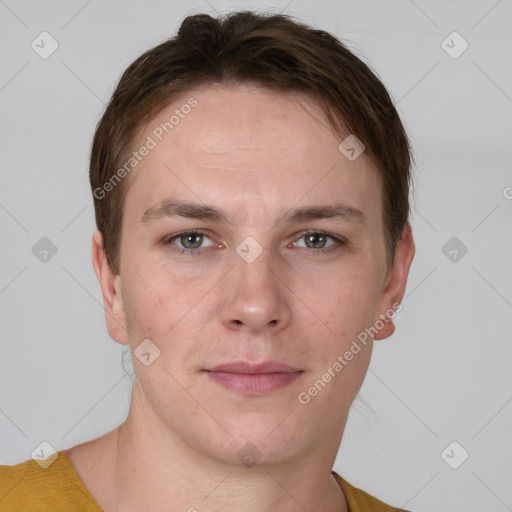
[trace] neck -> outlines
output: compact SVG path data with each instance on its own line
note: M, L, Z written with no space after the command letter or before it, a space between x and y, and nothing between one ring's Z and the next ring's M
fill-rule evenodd
M308 510L325 510L329 512L346 512L348 508L342 491L331 472L339 442L329 451L323 446L313 453L298 460L272 464L247 466L227 464L212 458L172 435L143 405L134 390L130 412L126 421L115 431L111 433L107 477L103 479L105 489L109 489L108 498L101 505L107 510L127 512L145 510L182 511L195 512L205 510L229 512L234 511L257 512L292 512Z

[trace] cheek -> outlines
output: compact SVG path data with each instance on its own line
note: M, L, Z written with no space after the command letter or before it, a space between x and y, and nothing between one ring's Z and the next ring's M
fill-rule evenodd
M217 280L214 275L191 276L185 271L178 272L174 269L160 262L155 262L145 259L127 269L123 296L126 296L125 305L125 310L129 327L138 338L143 337L160 340L174 332L185 323L192 328L196 323L200 327L201 319L205 314L205 310L212 307L210 290ZM193 336L193 330L188 332Z
M309 400L313 408L317 409L318 414L331 414L336 416L349 407L359 391L367 371L370 360L373 345L371 336L366 333L365 329L373 324L375 307L378 297L377 279L372 280L372 276L361 267L357 269L353 267L351 271L344 271L331 275L331 279L320 279L322 293L316 292L311 307L315 314L315 321L303 327L309 330L308 343L314 362L314 368L303 392L304 403ZM337 404L328 412L324 411L328 404ZM308 293L308 288L304 287L301 293ZM309 287L309 298L313 297Z
M324 329L333 344L339 348L356 336L374 321L374 313L378 298L378 288L377 279L362 266L322 275L313 276L305 280L297 280L296 287L296 294L310 309L314 313L312 325L318 330Z

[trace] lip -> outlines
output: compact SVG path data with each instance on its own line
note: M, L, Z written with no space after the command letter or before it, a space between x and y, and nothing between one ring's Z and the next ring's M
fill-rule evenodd
M298 368L295 368L285 363L281 363L276 361L266 361L258 364L254 364L243 361L236 361L234 362L218 365L205 371L220 372L224 372L244 374L258 374L281 373L293 373L303 371Z
M230 363L219 365L205 371L208 376L218 383L229 389L233 390L246 395L261 395L274 391L290 384L296 380L304 371L284 363L270 361L257 364L253 364L242 361Z

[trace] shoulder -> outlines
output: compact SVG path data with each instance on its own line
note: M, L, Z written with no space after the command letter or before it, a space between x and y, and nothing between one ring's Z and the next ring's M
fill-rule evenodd
M67 459L65 451L61 451L44 461L36 461L31 459L13 466L0 466L0 512L41 512L45 511L62 512L72 510L79 510L95 512L101 512Z
M367 493L353 486L333 471L333 475L339 483L345 495L349 508L349 512L407 512L400 509L388 505Z

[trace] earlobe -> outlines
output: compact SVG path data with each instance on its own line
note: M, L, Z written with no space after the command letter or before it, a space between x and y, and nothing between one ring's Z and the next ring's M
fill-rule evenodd
M397 245L393 264L387 276L385 286L381 294L377 311L379 315L376 320L384 315L389 318L391 314L402 309L401 302L404 296L407 282L408 275L415 252L415 246L412 233L412 229L408 221L402 230L402 236ZM393 322L390 318L374 337L375 340L382 340L387 338L393 334L396 329Z
M106 256L103 245L103 238L101 232L95 231L92 238L92 260L95 272L101 287L104 305L106 326L111 338L121 344L128 344L128 339L125 318L124 307L120 283L120 275L117 275L111 267Z
M384 325L381 330L380 328L374 337L374 340L381 340L385 339L389 337L395 332L395 328L394 324L392 320L388 320L387 322L382 322L385 324Z

